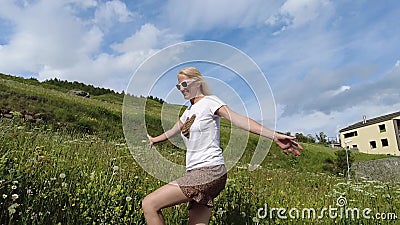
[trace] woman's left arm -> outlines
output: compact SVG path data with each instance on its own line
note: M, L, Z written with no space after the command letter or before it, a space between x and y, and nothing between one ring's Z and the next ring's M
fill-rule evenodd
M280 134L269 129L264 127L252 119L241 115L231 110L228 106L224 105L217 110L216 114L223 117L229 121L234 125L240 128L248 131L255 134L268 138L272 140L283 150L285 154L291 153L296 156L300 155L299 149L303 149L301 145L294 141L295 137L288 136L286 135Z

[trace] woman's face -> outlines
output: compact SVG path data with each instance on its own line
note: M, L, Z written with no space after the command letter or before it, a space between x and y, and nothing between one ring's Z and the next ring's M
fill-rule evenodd
M187 87L182 87L184 86L180 85L180 90L183 95L184 99L188 100L193 98L197 96L199 92L199 86L198 82L194 81L190 81L190 78L185 75L181 74L178 74L178 84L181 84L183 81L187 81Z

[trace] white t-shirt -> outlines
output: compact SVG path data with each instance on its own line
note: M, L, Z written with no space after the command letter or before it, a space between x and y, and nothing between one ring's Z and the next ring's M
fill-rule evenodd
M187 119L193 117L191 116L196 115L194 121L189 130L190 134L188 138L181 133L183 139L187 149L186 158L186 170L188 171L197 168L208 166L212 166L224 164L224 159L222 154L222 150L220 146L220 117L214 113L221 107L226 104L216 96L205 96L193 105L188 107L180 118L181 122L185 123Z

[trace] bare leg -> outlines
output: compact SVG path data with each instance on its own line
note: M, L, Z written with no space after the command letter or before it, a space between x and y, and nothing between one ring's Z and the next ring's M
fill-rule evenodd
M204 205L199 204L195 202L193 202L192 206L189 211L189 224L192 225L207 225L211 216L211 214L212 208L210 208Z
M142 208L148 225L165 225L165 222L161 212L161 209L172 206L187 202L192 199L187 198L183 193L177 184L170 183L163 186L158 189L150 194L146 196L142 202Z

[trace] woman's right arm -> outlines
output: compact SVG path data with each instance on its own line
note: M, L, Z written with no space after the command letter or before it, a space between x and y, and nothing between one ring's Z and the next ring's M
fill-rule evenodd
M153 145L159 142L165 141L166 140L170 138L175 136L180 133L181 129L181 128L183 125L183 124L179 119L178 121L171 129L156 137L152 137L149 135L147 135L149 140L149 143L150 147L153 147Z

